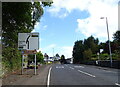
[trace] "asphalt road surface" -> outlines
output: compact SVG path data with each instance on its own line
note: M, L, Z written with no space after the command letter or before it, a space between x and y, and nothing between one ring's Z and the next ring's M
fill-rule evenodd
M106 68L95 66L86 65L82 65L78 64L80 65L68 64L56 64L52 66L49 71L47 84L48 86L51 85L115 85L115 87L120 86L120 84L117 83L119 83L118 80L119 82L118 77L118 70L116 69Z

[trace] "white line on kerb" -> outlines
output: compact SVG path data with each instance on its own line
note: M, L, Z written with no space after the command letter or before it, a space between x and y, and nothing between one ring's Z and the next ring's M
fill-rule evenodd
M50 67L47 79L47 87L49 87L50 83L50 75L52 67Z
M120 84L116 83L115 84L115 85L120 86Z
M82 71L81 70L77 70L80 72L84 74L88 75L92 77L97 77L95 76L90 74Z

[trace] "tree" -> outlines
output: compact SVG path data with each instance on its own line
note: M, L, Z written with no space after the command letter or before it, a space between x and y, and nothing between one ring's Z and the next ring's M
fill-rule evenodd
M88 60L90 60L92 55L92 53L91 49L87 49L89 50L85 50L83 53L83 57L85 61Z
M80 41L76 41L74 46L73 49L73 63L79 63L83 61L83 53L84 49L83 42L81 39Z
M61 57L60 61L62 64L66 62L65 57L64 55L61 55Z
M90 58L92 54L96 54L99 50L99 44L98 46L99 42L98 38L95 39L93 36L91 36L86 39L83 40L85 41L80 40L75 42L75 44L73 48L73 63L82 63L88 59L90 59ZM89 58L87 53L89 53L90 57Z
M60 57L58 53L57 52L56 57Z
M36 55L37 59L37 62L43 63L44 62L44 58L42 53L41 52L40 50L39 53L38 51Z
M113 34L114 42L115 40L118 44L119 42L119 47L120 45L120 31L118 30L119 31L115 31L117 32Z
M98 51L98 45L99 41L98 38L96 39L92 36L88 37L88 38L84 40L85 50L88 50L90 48L92 52L93 53L97 53Z
M113 40L114 44L116 44L117 47L115 51L116 53L117 55L118 53L118 58L120 61L120 30L117 30L119 31L115 31L117 32L113 34L114 42Z

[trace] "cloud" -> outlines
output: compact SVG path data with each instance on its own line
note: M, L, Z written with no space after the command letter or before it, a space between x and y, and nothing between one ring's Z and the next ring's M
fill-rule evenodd
M56 48L57 45L55 44L51 44L43 48L41 48L41 50L43 54L46 53L50 56L53 56L53 48Z
M78 26L76 30L76 32L80 32L86 36L87 37L91 35L93 35L99 38L102 38L107 39L107 35L105 19L104 20L100 20L100 17L106 17L108 18L108 22L110 35L110 39L112 40L113 33L115 33L118 28L118 1L120 0L53 0L53 6L48 9L48 13L49 11L53 16L61 18L67 17L66 16L74 10L76 9L80 11L86 11L91 15L87 18L83 19L77 19ZM65 15L65 16L62 15L66 14Z
M61 46L61 51L59 52L60 54L65 56L65 58L71 58L72 56L73 47L71 46L63 46L62 48Z
M93 35L96 37L101 38L105 38L103 39L107 40L107 32L106 23L106 19L104 18L105 19L100 19L100 17L107 17L108 21L108 25L110 36L110 40L112 40L113 34L114 33L118 30L118 7L116 2L116 6L113 0L110 0L110 2L102 2L102 0L98 0L98 1L91 2L91 4L88 9L89 13L90 13L90 17L89 17L86 19L77 19L78 24L78 28L76 30L77 32L81 32L83 34L88 37L88 36ZM113 5L112 3L113 1Z
M51 44L47 46L46 47L41 49L41 50L43 54L46 53L51 57L54 55L56 55L58 53L60 56L63 55L66 57L64 58L71 58L72 57L72 53L73 47L71 46L61 46L63 47L58 46L55 44Z

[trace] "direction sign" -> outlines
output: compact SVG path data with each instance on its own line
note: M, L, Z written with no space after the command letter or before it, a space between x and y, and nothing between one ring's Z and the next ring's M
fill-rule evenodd
M21 50L38 50L39 48L39 33L18 33L18 49Z
M35 50L24 50L24 53L22 54L36 54L38 52Z

